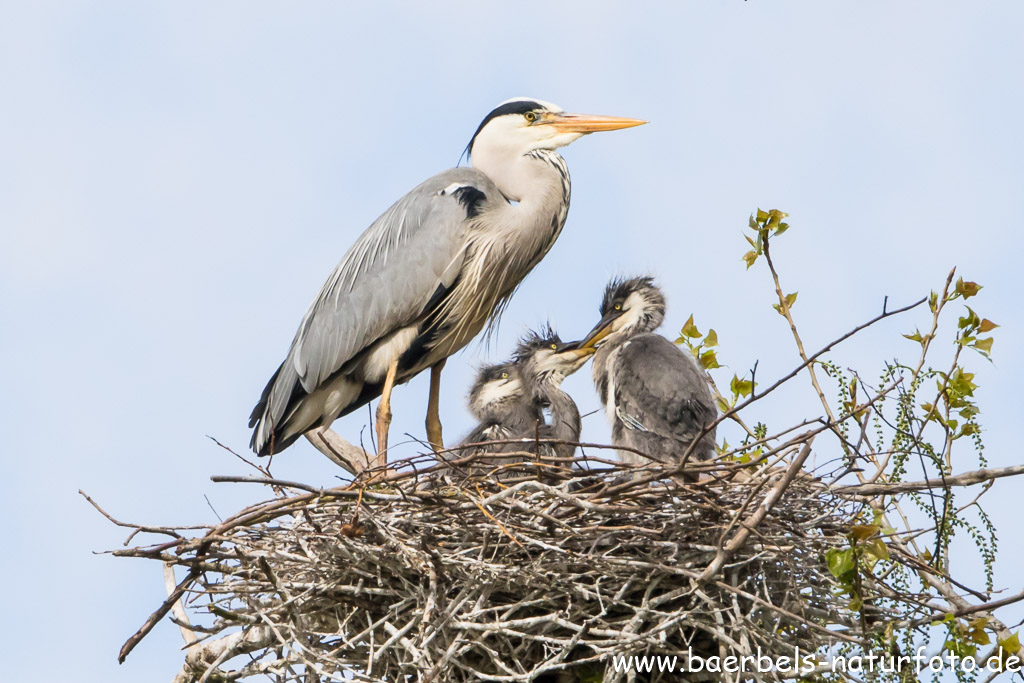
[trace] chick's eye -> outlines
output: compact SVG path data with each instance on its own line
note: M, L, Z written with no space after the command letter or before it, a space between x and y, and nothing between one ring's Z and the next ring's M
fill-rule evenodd
M501 378L503 379L507 379L509 376L508 372L504 372L501 374Z
M535 112L530 111L525 113L524 116L528 123L532 123L536 121L538 117Z

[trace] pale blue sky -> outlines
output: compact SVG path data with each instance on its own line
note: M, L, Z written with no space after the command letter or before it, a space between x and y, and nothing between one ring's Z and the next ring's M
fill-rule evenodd
M569 337L590 328L603 284L614 273L654 272L669 294L668 334L694 312L701 327L718 329L725 360L739 373L760 359L759 377L772 378L796 365L783 321L772 310L764 271L745 272L739 259L746 216L757 206L790 211L793 228L778 248L787 288L801 291L795 314L813 348L877 312L885 294L896 304L927 294L953 265L986 287L975 308L998 323L994 366L976 359L989 459L996 466L1020 463L1017 441L1021 386L1018 217L1024 173L1021 133L1024 6L1019 3L715 1L637 5L610 2L520 3L16 2L0 1L0 355L6 362L0 402L4 431L4 626L10 680L38 680L40 668L74 681L168 681L181 661L177 628L162 623L122 667L115 660L119 646L165 596L158 565L89 554L119 545L124 536L77 498L82 487L121 519L159 523L211 522L204 494L222 516L263 495L260 489L210 484L209 474L241 472L233 459L205 438L208 433L241 450L249 443L245 419L323 280L356 236L395 199L429 175L455 164L481 117L502 99L529 94L577 111L647 118L647 127L585 138L564 151L573 176L573 204L563 236L513 300L493 350L474 345L447 364L441 409L449 440L470 429L462 401L475 363L504 354L524 327L549 319ZM1014 483L1001 482L989 499L1004 544L997 585L1021 589L1022 533ZM836 359L872 371L895 352L910 356L914 345L893 340L923 318L886 326ZM327 484L335 472L304 442L275 459L277 476ZM425 377L396 392L394 434L422 432ZM567 383L586 413L598 405L585 371ZM361 412L335 425L354 440L367 417ZM607 432L599 414L585 421L585 436L600 440ZM787 402L767 413L779 423L803 409Z

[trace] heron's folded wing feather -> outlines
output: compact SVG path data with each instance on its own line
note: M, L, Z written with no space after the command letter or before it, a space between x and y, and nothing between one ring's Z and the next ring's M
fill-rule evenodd
M477 171L465 168L446 171L421 184L393 205L358 238L332 273L304 317L271 394L272 413L283 411L297 380L306 392L311 392L366 347L390 333L414 322L439 286L450 286L459 271L469 222L464 206L445 189L456 183L472 185L489 195L493 190L490 181ZM280 415L273 415L275 423Z
M627 415L646 430L663 437L687 441L692 439L708 424L715 420L716 411L706 379L695 363L684 351L664 337L653 333L643 335L631 340L618 352L613 370L615 377L616 409ZM627 423L628 428L637 428Z

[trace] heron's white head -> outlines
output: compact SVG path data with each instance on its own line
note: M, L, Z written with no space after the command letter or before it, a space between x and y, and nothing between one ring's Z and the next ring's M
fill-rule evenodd
M553 150L569 144L589 133L619 129L642 125L645 121L628 118L565 113L558 105L533 98L518 97L502 102L484 118L467 147L473 166L490 177L505 191L501 181L508 179L510 187L516 184L512 169L525 155L537 150ZM519 199L514 191L506 192L510 198Z

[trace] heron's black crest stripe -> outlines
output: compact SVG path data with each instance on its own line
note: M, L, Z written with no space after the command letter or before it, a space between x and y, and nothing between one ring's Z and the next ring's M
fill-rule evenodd
M480 206L486 199L485 193L474 187L470 186L464 186L458 188L452 193L465 209L468 218L474 218L479 214Z
M511 114L524 114L531 111L548 109L536 101L528 100L517 100L510 102L504 103L493 110L485 117L475 132L466 150L471 156L473 145L477 136L486 124L496 117Z

